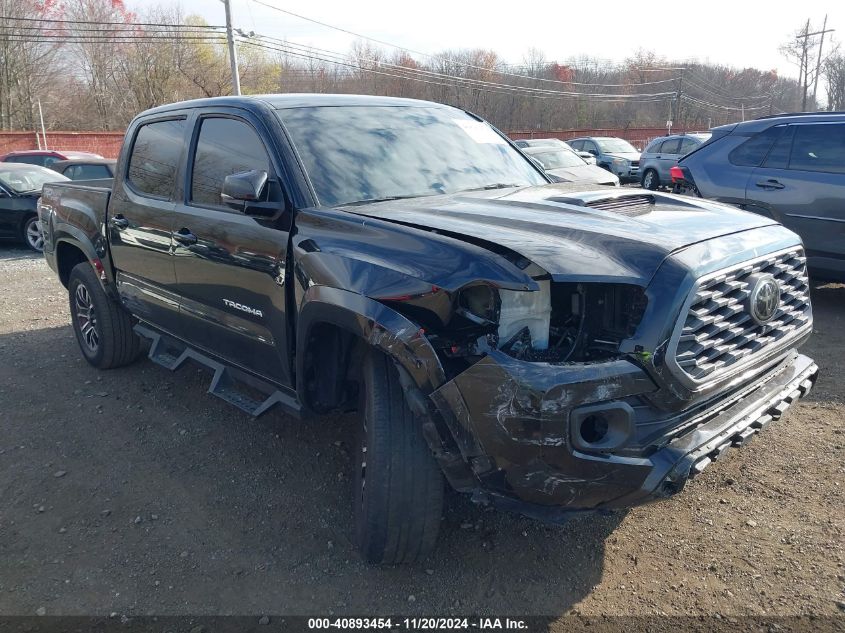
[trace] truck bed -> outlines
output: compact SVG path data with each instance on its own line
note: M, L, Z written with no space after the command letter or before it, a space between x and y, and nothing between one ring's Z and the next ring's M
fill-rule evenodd
M45 251L48 255L53 252L60 241L64 238L69 238L76 242L90 240L89 244L97 244L102 241L98 239L106 222L109 201L112 190L112 178L91 180L49 183L44 185L38 211L45 239Z

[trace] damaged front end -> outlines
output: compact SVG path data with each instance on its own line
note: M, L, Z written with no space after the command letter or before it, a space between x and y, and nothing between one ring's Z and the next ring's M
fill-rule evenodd
M533 263L521 262L538 289L529 291L502 289L488 283L471 283L452 293L436 288L420 296L386 299L392 308L418 323L441 362L447 381L429 394L427 436L451 483L476 499L549 521L565 520L572 512L626 507L674 493L728 447L742 445L811 388L818 371L814 363L793 350L807 335L806 327L739 372L696 392L674 383L666 362L667 344L685 306L690 287L701 274L681 258L663 265L649 286L593 281L557 281ZM773 269L801 258L792 252L761 264ZM807 277L786 276L791 291L803 292Z

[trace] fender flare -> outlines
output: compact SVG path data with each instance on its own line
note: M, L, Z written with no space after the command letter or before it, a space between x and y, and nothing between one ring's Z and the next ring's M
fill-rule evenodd
M58 253L60 244L68 244L80 250L95 270L96 276L105 292L112 298L116 298L115 286L110 264L107 257L100 257L94 246L85 234L75 227L64 225L60 231L54 236L56 269L57 274L60 269Z
M312 286L306 291L297 320L296 353L296 367L297 383L304 377L305 348L312 328L319 324L332 324L358 337L370 345L386 354L405 370L417 388L426 396L446 382L445 372L433 348L422 333L420 326L381 303L363 295L346 290L327 286ZM301 393L302 386L298 383L297 390Z

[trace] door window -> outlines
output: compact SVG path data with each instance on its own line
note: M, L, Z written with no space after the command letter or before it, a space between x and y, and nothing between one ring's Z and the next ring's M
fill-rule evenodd
M660 152L662 154L679 154L680 139L677 138L664 141L661 147Z
M783 134L778 139L772 147L767 156L764 165L766 168L787 169L789 164L791 150L795 126L788 126Z
M845 173L845 124L829 124L797 125L789 163L789 169L798 170L834 173Z
M193 203L205 206L225 207L221 197L223 184L227 175L255 170L271 173L269 157L260 138L253 128L243 121L230 118L206 118L202 120L194 157L191 185L190 199ZM265 187L265 194L273 187ZM271 200L279 197L271 193Z
M173 191L180 157L184 141L185 120L181 119L153 122L141 126L137 132L130 157L127 180L140 193L156 197L169 198Z

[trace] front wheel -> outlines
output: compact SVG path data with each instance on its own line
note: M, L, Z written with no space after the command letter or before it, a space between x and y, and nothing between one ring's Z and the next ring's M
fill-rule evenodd
M30 216L24 223L22 229L22 239L27 246L33 250L40 253L44 250L44 239L40 222L37 216Z
M70 274L68 285L70 310L73 328L82 354L91 365L101 369L111 369L131 363L138 357L141 347L140 340L133 330L132 318L119 304L105 293L90 263L84 262L75 266Z
M439 468L423 436L420 419L408 408L396 369L385 355L374 351L367 355L363 366L362 377L359 436L354 488L355 540L363 560L376 564L412 563L421 559L433 549L438 534L442 511L444 482Z
M643 175L641 184L644 189L655 191L653 190L657 190L660 184L659 177L655 170L649 168Z

